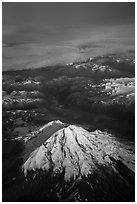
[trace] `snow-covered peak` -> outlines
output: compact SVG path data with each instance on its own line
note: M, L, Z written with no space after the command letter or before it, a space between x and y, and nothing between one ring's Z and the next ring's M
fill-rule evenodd
M64 124L59 120L55 120L53 121L52 121L48 123L38 130L38 133L42 131L46 128L52 126L56 124L62 124L60 125Z
M38 81L34 81L29 79L29 80L24 81L23 83L24 85L27 84L40 84L40 82Z
M34 174L38 174L36 170L40 169L47 172L50 172L53 177L64 172L64 179L66 182L77 178L81 179L83 176L87 177L91 174L98 169L98 165L108 166L112 167L112 158L115 160L120 160L127 165L130 169L134 170L134 156L129 152L125 148L122 144L117 141L106 132L104 132L97 130L93 132L89 132L81 127L73 125L66 126L68 127L63 127L57 131L53 133L50 138L44 141L43 140L43 144L36 148L30 154L25 162L22 167L25 176L27 176L28 171L34 171Z
M103 81L106 83L102 85L105 87L104 91L108 91L109 89L109 92L113 95L126 95L132 93L134 94L135 92L135 78L126 78L128 77L124 78L110 79L106 79Z

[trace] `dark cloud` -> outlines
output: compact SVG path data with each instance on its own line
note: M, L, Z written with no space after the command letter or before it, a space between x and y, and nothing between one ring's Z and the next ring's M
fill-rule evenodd
M117 23L129 23L134 22L135 12L135 4L132 2L122 2L124 3L116 2L101 3L99 2L91 2L85 3L81 2L75 3L77 2L50 2L52 3L46 2L42 3L34 2L7 2L3 2L3 24L9 24L13 25L20 24L33 24L56 25L62 25L95 24L99 24L110 23L108 24Z

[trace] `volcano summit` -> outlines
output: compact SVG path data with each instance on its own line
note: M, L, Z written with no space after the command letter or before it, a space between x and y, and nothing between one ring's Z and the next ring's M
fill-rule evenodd
M81 127L74 125L65 124L60 121L52 121L41 128L26 135L15 139L24 143L25 148L21 156L23 157L24 163L21 168L22 172L24 175L24 183L22 186L22 195L20 199L23 201L28 201L30 196L37 201L43 200L48 201L109 201L128 200L133 199L134 195L132 191L134 184L134 153L130 145L125 145L116 140L113 136L106 132L97 130L93 132L89 132ZM29 194L23 190L23 186L28 187L29 189ZM41 188L40 192L37 192L36 187ZM42 180L43 182L42 188L39 186ZM119 185L119 189L115 187Z

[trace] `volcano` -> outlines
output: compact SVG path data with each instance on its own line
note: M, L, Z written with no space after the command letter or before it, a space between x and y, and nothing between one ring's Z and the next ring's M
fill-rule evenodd
M21 201L27 201L31 200L40 201L44 200L49 201L117 201L134 200L134 152L130 145L123 144L112 135L107 132L98 130L90 132L79 126L70 124L66 124L59 121L52 121L39 129L19 138L14 139L23 142L25 148L22 154L23 160L24 161L21 169L24 179L23 189L29 189L27 192L23 191L21 197L20 196Z

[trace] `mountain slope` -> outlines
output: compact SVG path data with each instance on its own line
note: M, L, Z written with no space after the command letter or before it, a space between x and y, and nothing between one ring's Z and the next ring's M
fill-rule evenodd
M25 178L27 178L25 185L31 188L35 185L35 190L31 193L35 200L39 201L44 199L48 201L119 201L134 200L134 153L130 146L126 146L120 142L116 141L114 137L106 132L104 132L97 130L93 132L89 132L82 128L74 125L70 125L66 126L64 123L64 127L59 127L61 128L53 133L49 139L44 138L44 134L47 130L48 124L41 134L43 135L42 144L39 143L38 147L33 151L25 161L22 167ZM25 141L26 151L29 149L27 144L31 141L31 145L36 138L31 137ZM35 194L36 189L40 187L40 181L44 183L44 185L39 193ZM50 123L51 129L53 127L62 122L56 121ZM26 200L29 198L26 196L21 199ZM40 135L36 134L35 136L40 139ZM32 136L34 136L33 132Z

